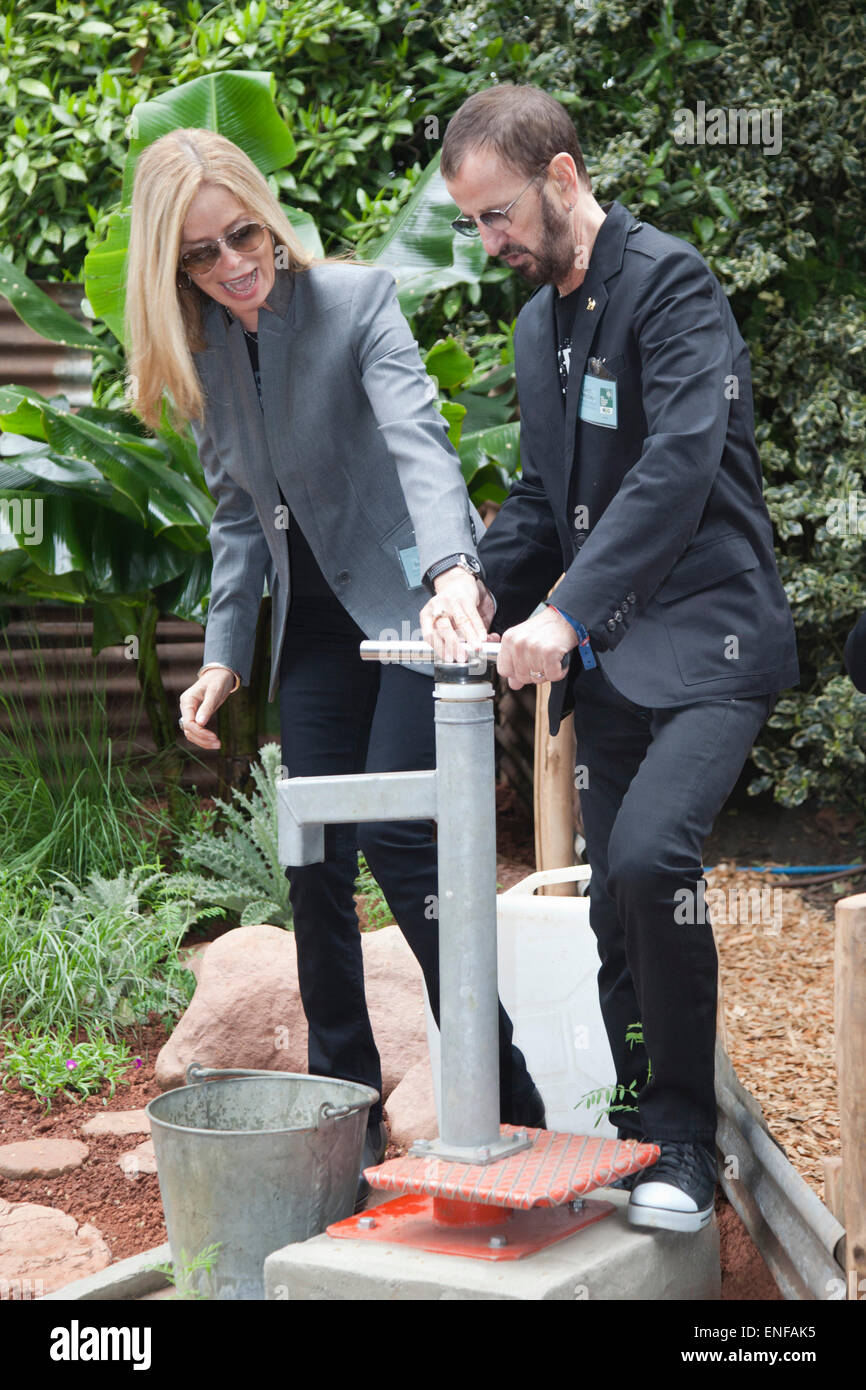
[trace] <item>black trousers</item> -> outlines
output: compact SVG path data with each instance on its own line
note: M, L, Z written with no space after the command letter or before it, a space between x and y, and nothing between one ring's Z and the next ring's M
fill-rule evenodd
M597 939L601 964L598 978L601 1009L620 1085L636 1090L637 1102L626 1096L622 1102L638 1109L612 1115L624 1136L712 1142L716 1129L714 1074L718 963L710 919L703 903L702 846L734 785L756 737L777 696L718 700L665 709L646 709L633 704L615 690L599 667L579 674L574 685L577 764L582 769L580 798L590 866L590 922ZM643 1026L644 1045L628 1045L626 1030L639 1021Z
M300 992L309 1027L309 1073L357 1081L381 1090L381 1068L365 1001L361 939L352 895L360 848L423 972L433 1014L439 1022L438 933L430 902L438 896L435 826L431 820L330 825L325 827L325 859L322 863L287 869L297 948ZM282 758L290 777L426 769L436 766L432 679L402 666L362 662L357 648L365 635L335 598L292 598L279 674ZM512 1023L500 1004L500 1105L502 1121L508 1121L533 1087L522 1053L512 1045ZM371 1110L370 1124L381 1119L381 1103Z

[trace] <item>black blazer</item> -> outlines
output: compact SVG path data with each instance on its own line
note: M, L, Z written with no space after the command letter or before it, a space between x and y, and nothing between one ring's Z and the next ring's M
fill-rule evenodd
M755 439L749 356L721 286L691 244L635 220L622 204L613 202L596 237L573 330L567 398L563 409L556 353L553 285L539 288L518 316L514 341L521 424L522 473L478 547L497 606L497 632L526 619L564 571L553 601L586 627L603 672L624 696L643 707L662 707L776 692L800 680L793 622L776 564ZM616 380L618 421L615 429L580 418L580 388L591 356ZM575 650L568 678L553 684L549 706L551 733L572 705L572 684L583 668Z

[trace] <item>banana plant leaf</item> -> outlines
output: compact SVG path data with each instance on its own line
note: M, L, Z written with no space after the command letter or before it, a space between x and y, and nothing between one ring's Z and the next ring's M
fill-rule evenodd
M174 470L170 451L157 439L147 439L134 432L106 426L98 417L105 413L84 407L74 414L62 399L48 400L25 388L0 387L0 428L44 441L48 447L45 454L28 453L19 456L22 470L68 488L78 488L111 505L127 519L135 519L156 537L169 531L171 541L182 549L204 549L214 506L201 481L198 485L182 472ZM107 499L100 478L112 488L112 497Z
M282 205L282 209L296 232L305 250L318 259L324 258L325 254L317 225L309 213L301 209Z
M512 422L469 434L463 437L458 448L463 476L472 491L471 480L480 468L492 463L501 467L506 484L515 477L519 461L519 422Z
M87 254L84 261L85 290L94 315L106 323L120 343L124 342L125 266L128 246L131 215L129 211L117 210L108 217L104 240Z
M466 410L464 406L456 402L446 399L440 399L438 403L439 410L448 424L448 438L456 450L459 445Z
M472 476L468 484L471 497L476 507L480 507L481 503L488 500L500 503L505 499L509 490L511 481L503 468L496 464L487 464L478 469Z
M142 603L149 593L163 588L181 598L184 613L196 610L209 581L210 556L202 551L192 554L164 537L158 538L115 511L93 506L86 496L56 495L36 497L41 506L41 534L31 538L23 534L1 536L5 546L13 539L17 550L0 549L0 579L7 588L12 581L16 589L25 589L35 597L64 598L69 588L81 602L96 597ZM20 496L7 490L0 492L0 499L11 500ZM23 554L28 565L9 557Z
M119 367L121 363L120 356L99 337L89 330L64 308L57 304L12 262L0 254L0 293L9 300L19 318L48 341L88 351L101 350Z
M455 233L450 224L457 214L457 209L449 196L439 168L438 152L422 175L409 200L382 238L372 247L366 259L391 270L395 277L399 301L405 314L412 315L428 294L458 283L478 283L488 259L480 240L463 237Z
M121 203L124 208L131 204L135 166L142 151L162 135L179 128L203 128L220 133L243 149L265 176L292 163L296 153L295 143L275 104L276 80L269 72L227 70L193 79L148 101L138 103L132 111L130 145L124 169Z
M424 360L428 374L437 379L440 390L452 392L471 378L475 365L472 358L464 351L452 336L436 343L427 353Z

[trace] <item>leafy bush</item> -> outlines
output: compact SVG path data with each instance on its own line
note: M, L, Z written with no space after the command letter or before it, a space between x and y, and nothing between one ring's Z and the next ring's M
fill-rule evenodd
M250 766L255 788L248 796L233 789L232 804L213 798L225 826L217 829L217 811L204 814L198 826L179 837L179 851L186 870L173 876L174 891L197 901L239 916L241 926L266 923L291 929L292 921L289 883L278 857L278 832L276 782L282 774L280 746L270 742L260 749L260 760ZM364 899L364 907L371 930L393 921L387 902L361 854L355 889ZM208 870L207 876L193 871L189 865L200 865Z
M280 749L277 743L268 743L260 749L260 761L250 768L255 787L248 796L233 788L231 804L215 797L214 802L225 824L221 833L214 828L215 815L202 827L179 837L179 849L185 871L175 876L174 881L178 889L199 903L218 907L240 915L241 926L265 922L289 928L292 921L288 882L278 856L276 780L280 774ZM189 866L200 866L208 871L207 876L195 871Z
M104 1030L116 1039L118 1030L147 1019L152 1010L168 1018L177 1018L193 996L194 979L178 958L178 949L190 923L210 914L194 904L174 877L164 876L158 864L140 865L109 880L93 873L84 888L59 876L52 886L50 899L41 912L34 914L35 901L18 901L0 933L0 1015L33 1029Z

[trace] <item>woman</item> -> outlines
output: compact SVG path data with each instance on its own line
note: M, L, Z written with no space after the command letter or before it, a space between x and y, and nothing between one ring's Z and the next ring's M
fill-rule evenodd
M249 677L257 615L266 578L272 599L272 661L269 698L279 691L283 761L290 776L431 768L435 762L431 675L394 664L361 663L358 647L362 638L418 632L420 608L434 589L449 633L482 642L492 602L480 580L475 541L483 526L470 502L431 386L386 270L307 256L261 174L243 152L220 135L191 128L166 134L143 151L136 169L128 265L127 324L135 407L154 426L166 391L192 427L216 509L210 535L214 565L202 669L180 701L185 736L202 749L220 746L208 726L219 705ZM302 999L309 1026L309 1071L381 1087L381 1071L364 998L361 943L353 897L359 846L422 968L433 1011L438 1020L438 942L428 905L437 893L435 838L430 821L327 826L324 863L288 869ZM500 1006L501 1115L506 1122L543 1126L543 1106ZM363 1166L381 1161L386 1146L381 1103L372 1107Z

